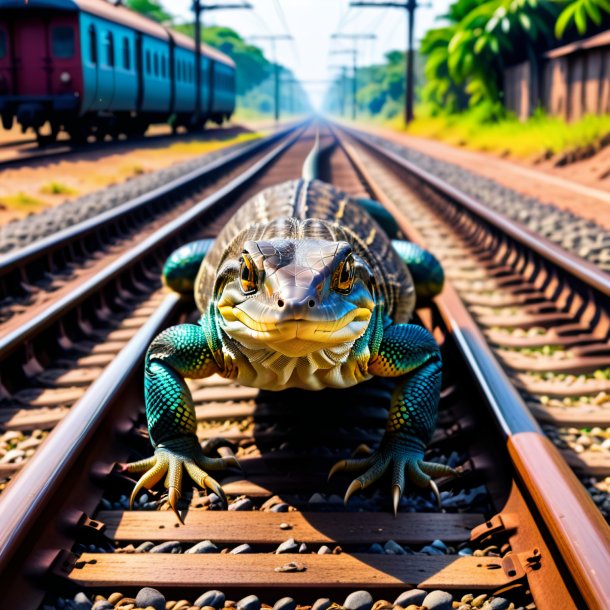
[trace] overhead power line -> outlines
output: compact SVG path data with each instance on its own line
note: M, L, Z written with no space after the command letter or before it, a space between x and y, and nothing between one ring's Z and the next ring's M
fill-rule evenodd
M406 0L406 2L379 2L351 1L349 7L388 8L400 8L406 11L407 17L407 45L406 56L405 79L405 106L404 115L405 123L408 124L413 120L414 114L413 110L414 100L414 61L413 38L415 12L416 8L423 6L414 0ZM427 7L431 5L424 5Z
M193 9L195 17L194 31L195 37L195 81L196 85L195 100L195 113L193 118L193 122L196 127L200 123L202 114L201 109L201 36L202 32L201 17L203 11L211 11L225 9L253 9L252 5L248 2L244 2L237 4L234 3L230 4L221 3L206 5L202 4L200 0L193 0Z
M274 68L274 117L276 122L278 122L280 117L280 82L279 65L277 59L275 41L292 41L293 37L288 34L269 34L267 35L255 35L247 37L251 40L268 40L271 42Z

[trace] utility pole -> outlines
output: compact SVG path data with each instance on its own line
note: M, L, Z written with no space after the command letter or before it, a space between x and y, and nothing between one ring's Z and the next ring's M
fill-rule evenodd
M343 49L330 52L334 55L339 54L352 54L352 66L353 70L352 87L352 119L355 120L357 113L357 104L356 100L357 94L357 48L351 49Z
M280 82L279 65L277 61L275 41L280 41L293 40L292 35L272 34L267 35L255 35L247 37L250 40L267 40L271 41L273 62L274 62L274 113L275 123L279 122L280 114Z
M203 10L208 11L224 9L253 9L252 4L245 2L238 4L224 4L202 5L200 0L193 0L193 9L195 17L194 31L195 45L195 82L196 86L195 97L195 112L192 123L196 126L200 124L202 115L201 108L201 67L202 21L201 17Z
M414 104L414 59L413 38L415 10L423 5L417 3L416 0L406 0L406 2L373 2L351 1L349 7L400 8L406 10L407 18L407 46L406 57L405 80L405 101L404 120L407 125L413 120L414 116L413 108ZM425 5L427 8L431 5Z
M347 72L347 67L343 65L336 65L334 66L330 66L331 69L336 69L341 70L341 79L339 85L339 111L341 116L345 116L346 102L346 94Z
M352 120L356 120L357 108L357 67L357 48L355 45L354 48L350 49L334 51L333 54L346 53L352 53L353 67L352 96ZM347 39L355 41L360 40L372 40L376 39L376 34L370 34L361 33L355 34L346 34L336 33L331 35L331 39Z

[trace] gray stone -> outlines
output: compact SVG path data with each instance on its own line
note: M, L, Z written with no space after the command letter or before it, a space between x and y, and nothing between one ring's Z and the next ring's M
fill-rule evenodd
M510 607L510 602L506 599L501 597L496 597L489 601L485 607L485 610L506 610Z
M321 494L316 492L309 498L308 503L326 503L325 499Z
M320 547L317 553L321 555L324 554L332 554L332 551L328 546L324 545Z
M277 554L296 552L298 549L298 545L292 537L279 545L275 552Z
M274 606L273 605L273 610L296 610L297 605L294 599L290 597L284 597L276 602Z
M412 590L405 591L398 596L394 602L394 605L398 605L404 608L410 605L421 605L423 601L427 594L427 592L422 590L416 589L410 589Z
M378 543L372 543L368 550L369 553L379 554L383 554L384 552L384 548Z
M237 602L236 607L241 610L260 610L261 606L261 603L257 596L254 595L250 595Z
M252 551L251 547L247 544L242 544L230 551L230 554L237 554L248 553L252 552Z
M92 610L113 610L116 606L110 602L106 600L99 600L94 603Z
M332 604L331 600L327 598L320 598L316 600L311 609L312 610L327 610Z
M441 540L437 539L432 542L430 546L434 547L440 550L444 553L447 553L448 549L447 545Z
M299 545L298 553L302 554L307 553L308 553L308 548L306 544L307 543L301 543L300 547Z
M168 541L160 544L150 549L149 553L169 553L176 554L181 552L181 546L180 542L176 541Z
M233 503L228 506L228 510L233 511L251 511L253 506L252 502L249 498L244 498Z
M272 512L279 512L283 513L284 512L288 512L289 506L288 504L284 503L280 503L271 507L270 510Z
M422 553L430 555L441 555L446 554L443 551L438 548L434 546L429 545L425 545L421 550Z
M397 543L392 540L388 540L384 545L384 550L386 554L394 554L401 555L406 554L405 550Z
M136 604L138 607L145 608L149 606L153 607L156 610L165 610L166 599L157 589L146 587L139 591L136 597Z
M373 599L371 595L368 591L360 590L352 593L344 600L343 607L347 610L371 610L373 603Z
M185 553L192 554L196 554L213 553L218 552L218 547L208 540L204 540L196 544L192 547L186 550Z
M75 610L91 610L93 605L87 596L82 592L77 593L72 601L72 605Z
M424 599L422 603L428 610L452 610L453 606L453 599L450 593L438 590L436 590L429 593Z
M201 595L193 604L200 607L209 606L219 609L224 607L225 599L225 595L223 592L216 590L210 590Z
M149 552L152 548L156 547L154 543L150 541L146 541L137 546L135 550L137 552Z

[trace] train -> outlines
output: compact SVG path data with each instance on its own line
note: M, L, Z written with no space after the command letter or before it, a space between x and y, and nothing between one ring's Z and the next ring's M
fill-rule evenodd
M235 109L236 83L235 64L228 56L209 46L201 44L201 72L199 101L196 94L196 48L194 40L123 6L103 0L0 0L0 118L5 129L11 129L16 120L23 132L32 129L40 140L54 140L61 131L67 132L73 141L84 142L90 134L102 140L105 136L142 135L151 124L169 122L173 129L184 127L190 130L201 129L208 120L219 124L230 118Z

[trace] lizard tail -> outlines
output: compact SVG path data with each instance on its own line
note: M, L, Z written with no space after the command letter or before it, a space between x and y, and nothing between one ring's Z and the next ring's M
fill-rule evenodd
M302 176L303 180L310 181L318 179L319 175L319 163L320 149L319 130L316 130L315 142L313 147L304 162L302 170Z

